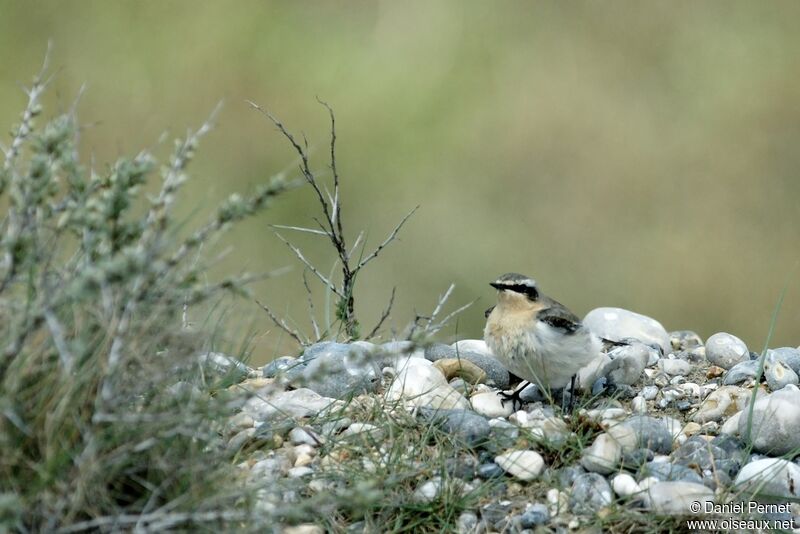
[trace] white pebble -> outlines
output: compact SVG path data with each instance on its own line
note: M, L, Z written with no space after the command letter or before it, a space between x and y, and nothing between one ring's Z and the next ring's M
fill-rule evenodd
M525 481L529 481L538 477L544 469L544 460L537 452L530 450L516 450L495 457L495 462L504 470L516 478Z

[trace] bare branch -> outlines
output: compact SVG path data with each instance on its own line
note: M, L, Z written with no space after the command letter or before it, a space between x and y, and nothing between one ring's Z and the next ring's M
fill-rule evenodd
M304 136L305 149L300 145L295 138L278 119L269 112L254 102L247 100L249 105L267 117L290 143L301 158L301 164L300 168L301 172L316 193L326 218L330 221L333 220L330 215L329 205L328 205L312 171L310 170L308 156L308 143ZM332 223L330 229L333 235L337 234Z
M273 322L280 328L297 341L301 346L305 346L307 343L302 340L300 334L289 326L281 319L274 314L271 309L262 303L258 299L254 299L256 303L263 308Z
M320 341L321 337L319 327L316 321L315 316L315 310L313 302L313 298L312 292L309 286L306 274L306 270L304 270L302 275L303 283L307 293L309 312L314 333L315 337L315 342Z
M389 316L393 305L396 291L396 287L393 287L388 305L382 314L378 322L370 333L366 337L365 339L368 340L376 336L379 330L382 326L385 321Z
M355 251L361 243L362 240L364 236L364 231L360 231L349 253L347 254L346 259L349 261Z
M368 256L360 261L354 271L358 271L379 254L389 243L395 239L399 231L410 217L415 213L419 206L417 206L409 212L394 229L383 243L382 243Z
M449 298L456 285L452 282L444 294L440 296L436 306L433 311L430 317L428 317L428 326L430 326L440 312L446 302Z
M316 267L307 260L299 249L283 237L279 233L275 232L276 236L288 246L295 254L308 268L313 273L334 293L343 299L344 297L342 293L332 282L316 269Z
M433 334L437 332L446 326L448 322L454 318L457 315L469 308L478 301L478 298L468 303L455 310L443 318L439 323L428 330L428 334Z
M319 235L326 236L330 235L326 231L294 226L280 225L274 224L269 226L273 228L291 230Z

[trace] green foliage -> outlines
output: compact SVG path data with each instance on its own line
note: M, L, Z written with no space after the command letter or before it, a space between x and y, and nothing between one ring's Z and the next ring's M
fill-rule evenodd
M199 356L210 350L210 333L187 328L186 310L233 292L245 292L246 277L236 277L206 284L199 248L232 224L259 211L289 186L279 179L259 188L252 197L231 196L208 223L178 242L172 209L199 141L211 128L210 121L177 142L168 163L162 167L148 151L120 160L101 173L85 167L78 158L78 122L74 109L36 129L34 122L41 112L39 99L47 84L40 74L28 92L29 102L12 136L0 174L0 189L8 208L1 227L0 258L0 531L105 530L232 527L248 515L249 493L238 484L230 455L224 448L219 428L230 410L214 394L228 382L203 372ZM161 189L152 199L141 198L142 187L158 172L162 178Z

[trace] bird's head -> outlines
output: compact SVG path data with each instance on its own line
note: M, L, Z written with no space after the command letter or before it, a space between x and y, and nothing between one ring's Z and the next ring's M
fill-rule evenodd
M509 307L522 310L538 308L542 306L539 302L540 296L535 280L527 276L516 273L506 273L489 284L498 291L498 306Z

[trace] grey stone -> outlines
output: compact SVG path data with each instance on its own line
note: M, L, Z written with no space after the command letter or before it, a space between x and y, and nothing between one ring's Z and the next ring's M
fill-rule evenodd
M652 511L660 515L702 515L702 508L705 502L715 502L714 492L701 484L683 481L670 481L666 482L659 482L649 487L646 493L647 503ZM696 502L701 503L701 507L698 511L692 508Z
M364 392L374 392L380 384L381 369L368 352L363 347L329 342L325 342L308 347L301 358L308 364L298 373L292 373L290 377L291 384L296 387L306 387L324 396L341 399Z
M549 521L550 517L549 511L546 505L541 503L534 503L527 508L524 513L519 516L519 523L522 528L533 528L539 525L545 524Z
M691 373L692 367L688 361L676 358L663 358L659 360L659 368L669 375L673 376L680 375L687 375Z
M500 466L493 462L485 463L479 465L477 469L477 476L482 479L489 479L500 478L504 476L505 472Z
M784 459L768 458L751 462L745 465L738 474L735 480L736 487L746 499L754 495L760 500L771 500L776 499L780 501L797 500L800 496L800 467L795 464Z
M481 509L481 517L492 525L506 518L511 510L513 504L509 501L502 501L498 502L495 502L484 505Z
M458 517L456 526L458 534L471 534L476 532L478 524L478 519L477 515L472 512L462 512Z
M644 465L642 473L646 476L652 476L662 481L684 481L702 484L703 480L701 476L693 470L683 465L676 463L651 461Z
M457 357L472 362L483 370L487 376L486 383L497 388L502 390L509 387L510 379L509 373L497 359L492 356L466 351L461 351Z
M279 392L269 396L256 395L247 400L243 407L242 412L248 414L257 422L282 420L284 419L305 417L342 406L342 402L335 399L322 396L307 388L301 388L295 390Z
M703 346L702 338L695 332L688 330L683 330L677 331L670 332L670 340L673 350L678 351L682 351L693 348Z
M622 385L633 385L639 380L649 360L652 349L648 346L637 341L632 341L630 344L615 348L607 353L612 362L605 366L603 373L608 379L611 384Z
M280 372L288 370L298 365L302 364L302 362L296 358L287 356L273 360L262 367L262 376L266 378L275 378Z
M572 486L569 498L569 506L572 511L576 513L592 513L612 503L612 491L610 485L603 476L595 473L586 473L577 477Z
M498 447L502 449L512 448L519 437L520 432L517 426L501 418L489 419L489 424L491 428L491 435L493 440Z
M443 409L434 410L427 408L422 408L419 413L427 419L439 424L444 431L450 434L469 447L476 447L484 444L487 440L491 432L491 428L486 418L470 410L456 409L449 410Z
M706 357L709 362L725 369L729 369L738 363L749 360L749 352L744 342L737 337L727 333L722 332L713 335L707 340L705 345L706 351Z
M630 417L620 424L608 427L607 433L618 442L626 453L638 448L646 448L658 453L670 453L672 448L672 436L663 420L643 415L636 415Z
M565 466L558 470L557 477L560 487L566 488L567 487L571 487L577 477L588 472L579 465L573 465L571 466Z
M446 358L456 358L456 352L454 348L449 345L441 343L434 343L424 348L424 354L425 358L431 361L435 361Z
M650 385L642 388L641 393L642 397L646 400L650 401L655 399L658 394L659 390L657 386Z
M730 368L723 378L723 385L738 385L749 381L755 379L758 373L759 362L755 360L749 360L739 363Z
M240 382L255 372L250 367L235 358L216 352L208 352L198 356L198 362L203 368L207 375L220 379L229 380L236 383Z
M538 386L535 384L530 383L522 389L519 393L520 400L525 403L545 402L547 399Z
M764 376L769 387L773 392L781 389L788 384L798 385L798 376L792 369L782 362L774 359L765 363Z
M755 451L776 456L792 453L800 448L800 389L796 386L790 384L778 391L757 400L753 407L753 413L751 433L752 444ZM748 427L748 415L746 411L739 419L739 435L746 436Z
M636 339L645 344L658 347L663 354L670 352L671 346L670 336L659 322L649 317L627 310L619 308L596 308L588 313L582 323L600 337L613 341L622 341L628 338Z
M768 359L780 361L793 370L796 374L800 375L800 349L789 347L780 347L782 348L769 349L767 352L767 357Z

